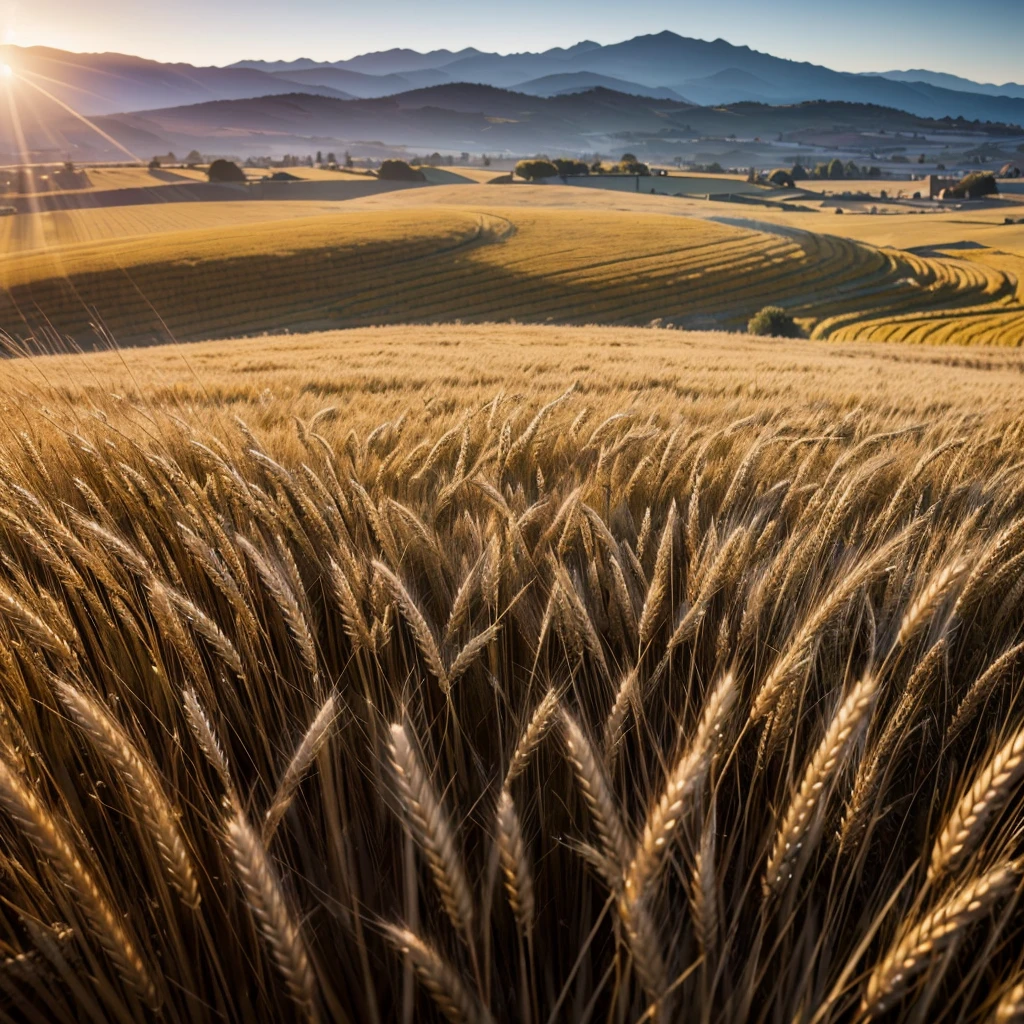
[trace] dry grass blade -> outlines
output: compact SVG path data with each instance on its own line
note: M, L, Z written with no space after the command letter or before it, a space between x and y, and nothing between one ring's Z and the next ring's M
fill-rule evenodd
M264 819L262 837L264 844L269 845L280 822L291 803L300 783L329 737L340 710L336 696L332 694L322 704L295 751L281 779Z
M396 723L391 726L391 761L408 824L429 865L445 910L454 927L469 941L473 918L473 901L465 868L456 848L456 841L446 812L429 781L404 725Z
M289 993L306 1020L318 1021L316 980L308 956L299 924L290 909L265 848L241 811L234 811L225 823L225 834L239 881L262 933L272 952L276 964L286 982Z

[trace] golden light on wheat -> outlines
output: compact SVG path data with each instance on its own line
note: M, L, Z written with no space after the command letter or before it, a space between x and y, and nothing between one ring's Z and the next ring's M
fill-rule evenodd
M208 383L146 380L167 353L13 363L2 379L10 415L0 444L0 999L75 1020L84 1006L97 1020L1016 1020L1020 1005L1024 489L1019 408L958 397L942 383L942 363L913 361L932 398L896 405L897 381L851 406L842 379L852 361L836 350L834 370L814 375L819 354L766 348L762 387L779 389L772 409L726 366L725 343L700 358L709 383L685 398L667 380L644 385L636 350L620 348L674 332L533 331L550 346L520 349L535 381L492 360L504 383L481 382L478 356L462 364L458 346L471 333L501 332L507 351L523 342L513 328L363 333L320 351L363 385L326 399L323 371L259 368L220 379L211 360L220 349L198 346ZM1012 360L1004 368L947 366L967 384L1020 376ZM589 332L591 368L559 392L560 359L578 361ZM447 359L450 381L424 384L415 358ZM240 375L252 378L228 405L217 390Z

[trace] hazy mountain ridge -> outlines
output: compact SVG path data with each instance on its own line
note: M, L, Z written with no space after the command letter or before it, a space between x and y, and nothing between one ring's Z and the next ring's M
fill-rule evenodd
M382 98L345 101L301 94L225 101L97 118L98 127L126 145L148 145L149 149L249 155L352 148L369 152L407 148L414 151L517 153L615 152L637 143L671 147L681 140L707 137L720 139L719 153L741 144L727 140L784 135L795 142L815 134L888 132L888 147L906 147L906 135L947 130L951 125L876 106L827 101L777 107L745 101L716 109L597 88L581 93L540 97L489 86L453 83ZM84 141L88 130L69 119L60 126L68 140Z
M71 54L40 48L3 47L4 58L28 80L43 86L85 115L166 108L223 99L245 99L297 91L337 98L375 98L448 82L467 82L545 95L603 85L624 92L671 99L678 96L705 106L747 101L788 104L820 99L879 104L925 117L954 117L1024 124L1024 87L980 85L955 76L927 71L867 75L838 72L822 66L780 58L720 39L709 42L663 32L604 46L587 40L571 47L501 55L472 48L423 52L407 49L392 49L332 62L316 62L304 57L293 61L242 61L228 67L197 68L186 64L166 64L118 54Z

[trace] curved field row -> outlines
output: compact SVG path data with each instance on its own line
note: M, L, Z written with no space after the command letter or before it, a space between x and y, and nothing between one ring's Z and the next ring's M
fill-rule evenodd
M642 324L658 319L678 324L738 329L763 305L783 304L812 329L814 337L855 338L887 337L934 341L996 337L1013 344L1014 317L1024 316L1017 275L993 263L885 251L843 238L797 231L771 232L683 217L619 212L542 209L479 210L426 206L418 208L338 213L311 218L79 245L0 258L0 328L21 337L42 323L84 340L97 322L123 341L194 339L260 331L402 322L483 321ZM946 327L960 316L963 328L951 334Z

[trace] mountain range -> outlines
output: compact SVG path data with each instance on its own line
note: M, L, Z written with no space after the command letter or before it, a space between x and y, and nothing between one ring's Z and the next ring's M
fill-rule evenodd
M336 61L242 61L227 67L196 67L186 64L167 64L119 54L76 54L40 47L0 46L0 59L15 69L14 87L37 97L42 89L86 116L176 107L205 102L300 93L338 99L372 99L450 83L484 84L546 98L601 87L624 93L707 106L752 101L776 105L825 100L875 104L930 118L955 117L1024 125L1024 86L1013 83L996 86L933 71L892 71L873 75L838 72L818 65L787 60L718 39L710 42L662 32L606 46L587 40L570 47L504 55L475 49L419 51L398 48Z

